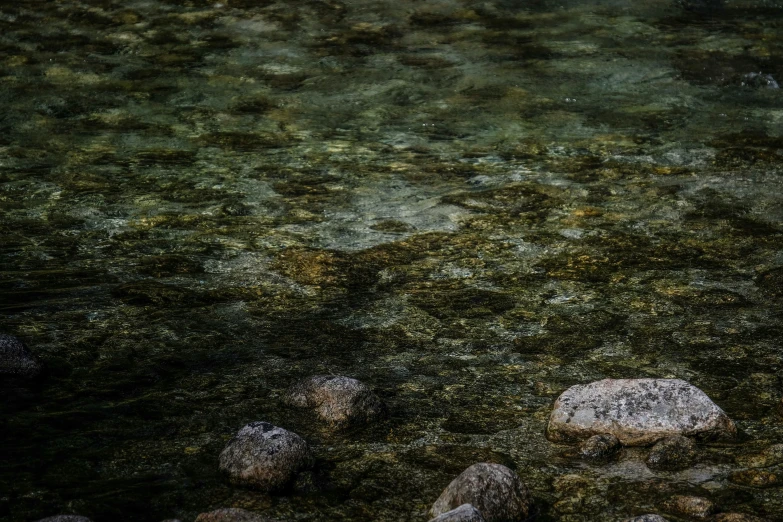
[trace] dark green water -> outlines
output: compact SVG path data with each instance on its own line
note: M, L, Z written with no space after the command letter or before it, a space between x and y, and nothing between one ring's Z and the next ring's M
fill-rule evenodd
M474 461L495 461L512 466L533 491L540 521L615 521L636 513L655 512L675 493L709 497L720 509L783 520L783 487L755 488L730 481L751 455L783 440L783 325L783 89L783 5L775 2L655 1L320 1L226 0L222 1L3 0L0 11L0 331L22 338L48 366L46 378L28 385L3 384L0 406L0 520L23 522L62 512L82 513L97 522L191 520L201 511L234 505L286 520L426 521L426 511L451 479ZM744 436L738 444L702 447L702 461L684 472L652 472L644 466L645 449L628 450L616 463L588 466L542 435L554 400L568 386L607 377L679 377L701 387L736 421ZM262 419L298 432L314 446L323 491L272 496L232 487L218 474L217 454L241 425ZM343 435L323 432L312 418L282 406L279 394L298 378L321 373L351 375L371 385L391 407L391 418L382 425ZM766 468L783 479L781 463Z

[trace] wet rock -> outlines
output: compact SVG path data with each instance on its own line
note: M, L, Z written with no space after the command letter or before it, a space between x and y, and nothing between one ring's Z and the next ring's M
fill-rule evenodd
M600 435L595 435L589 438L582 443L579 448L579 455L584 459L596 461L606 460L615 455L621 446L620 442L614 435L602 434Z
M755 88L778 89L781 87L771 74L766 74L758 72L754 72L743 75L742 78L741 85Z
M470 504L463 504L457 508L437 516L428 522L485 522L485 520L477 509Z
M41 365L25 345L17 338L11 335L4 334L0 334L0 375L8 375L26 378L31 378L37 376L41 370Z
M473 505L487 522L513 521L522 520L528 516L531 499L528 489L515 472L503 465L487 463L478 463L469 467L450 483L433 505L430 512L431 516L435 517L453 510L466 503Z
M243 509L235 508L223 508L208 512L199 514L194 522L271 522L271 519Z
M314 376L297 383L287 390L283 398L284 402L291 406L314 409L321 419L335 426L342 427L362 425L374 422L383 418L387 415L387 408L377 395L366 385L355 379L342 376Z
M766 448L758 454L750 454L737 457L737 463L744 467L757 468L769 467L778 464L783 463L783 444L775 444Z
M766 519L747 514L737 513L721 513L714 516L711 520L714 522L766 522Z
M692 518L703 519L708 517L715 512L715 505L706 498L693 496L674 496L664 504L665 509L673 514Z
M690 439L679 435L661 440L652 448L646 460L646 464L650 469L657 470L673 471L685 469L692 466L697 456L697 451L696 444Z
M54 515L56 516L43 518L37 522L93 522L89 518L76 515Z
M745 486L760 488L764 488L778 486L783 482L777 474L765 470L755 469L749 469L735 472L731 474L730 479L733 483Z
M253 422L243 427L219 455L220 470L228 475L231 482L238 485L244 485L265 491L273 491L281 489L287 485L294 479L297 472L310 466L313 459L308 444L296 434L266 422Z
M665 518L659 515L655 514L646 514L635 517L626 519L622 522L668 522Z
M547 427L547 436L551 441L560 442L586 439L597 434L613 434L625 445L646 445L667 437L678 435L696 436L707 439L723 439L736 437L736 428L726 414L699 389L679 379L607 379L584 385L572 386L557 399Z

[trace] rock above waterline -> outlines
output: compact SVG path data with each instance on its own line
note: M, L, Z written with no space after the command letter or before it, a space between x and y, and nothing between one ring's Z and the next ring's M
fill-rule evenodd
M37 522L93 522L89 518L76 515L54 515L56 516L43 518Z
M199 514L194 522L271 522L271 519L243 509L235 508L223 508L208 512Z
M584 385L573 386L560 395L556 402L547 427L547 438L555 442L566 442L585 439L598 434L611 434L617 437L623 445L647 445L664 438L676 435L693 436L706 439L729 439L736 436L736 427L726 414L699 389L680 379L645 379L607 379Z
M30 378L37 376L41 370L41 365L27 348L22 341L12 335L0 334L0 375L6 375Z
M303 408L313 409L321 419L336 427L358 426L374 422L383 418L387 415L387 408L381 400L367 385L353 378L342 376L327 376L321 375L308 378L293 385L286 392L282 400L288 405Z
M428 522L485 522L485 520L477 509L470 504L463 504L457 508L437 516Z
M502 465L487 463L478 463L469 467L449 484L431 508L430 515L435 517L453 510L465 504L471 504L479 511L486 522L515 522L527 518L530 506L530 492L514 471Z
M248 486L265 491L275 491L283 488L295 478L297 472L310 466L313 460L309 446L301 437L294 433L266 422L253 422L243 427L221 452L219 459L220 469L229 476L230 481L235 484Z

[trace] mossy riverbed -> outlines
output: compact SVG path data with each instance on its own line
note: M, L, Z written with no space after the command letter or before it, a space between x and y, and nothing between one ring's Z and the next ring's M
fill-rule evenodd
M474 462L497 462L515 469L532 491L538 521L612 521L647 512L662 513L672 495L706 496L720 509L783 521L783 462L767 448L783 442L783 171L783 5L773 1L503 1L247 0L57 1L20 0L0 4L0 331L22 338L47 367L35 382L4 382L0 404L0 521L26 521L68 511L102 521L192 520L199 511L237 506L283 520L426 521L428 509L451 479ZM576 458L574 447L550 443L543 435L554 400L566 387L604 378L678 377L700 387L736 422L742 436L736 444L700 444L697 462L684 471L653 471L644 466L648 448L628 448L614 461L592 464ZM274 496L232 486L218 472L217 455L239 427L260 419L297 432L311 444L318 464L290 490ZM390 418L366 429L326 432L312 416L284 405L280 396L294 381L316 374L349 375L369 385L389 406Z

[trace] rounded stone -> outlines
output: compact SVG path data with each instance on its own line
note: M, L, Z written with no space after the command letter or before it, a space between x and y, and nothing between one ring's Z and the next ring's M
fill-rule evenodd
M531 498L528 489L515 472L503 465L487 463L478 463L469 467L451 482L432 506L430 513L433 518L467 504L473 505L479 511L486 522L510 522L525 519L529 513Z
M699 519L704 519L715 513L715 505L709 500L702 497L678 495L673 497L666 502L664 506L672 514Z
M730 475L731 482L741 485L758 488L764 488L779 486L781 483L780 477L776 474L769 471L758 469L749 469L735 472Z
M271 522L271 519L243 509L237 508L223 508L208 512L199 514L194 522Z
M230 481L235 484L248 486L265 491L275 491L283 488L295 478L297 472L312 465L313 458L309 446L301 437L294 433L266 422L253 422L243 427L221 452L219 459L220 470L229 476Z
M0 375L6 375L30 378L37 376L41 370L40 364L22 341L12 335L0 334Z
M614 456L621 447L620 441L615 436L608 434L602 434L600 435L595 435L589 438L582 443L579 448L579 455L583 458L588 460L599 461L606 460Z
M54 515L56 516L43 518L37 522L93 522L89 518L76 515Z
M661 439L676 435L692 436L707 439L730 439L736 437L736 427L723 410L713 403L705 393L694 386L679 379L605 379L584 385L573 386L560 395L556 402L547 427L547 437L554 442L566 442L585 439L594 435L607 433L616 436L623 445L630 446L651 444Z
M353 378L342 376L328 376L320 375L305 379L291 386L284 394L283 401L290 406L313 409L322 420L336 427L343 427L364 425L384 418L388 411L386 406L381 400L367 385Z
M655 514L646 514L634 517L623 520L623 522L668 522L665 518L659 515Z
M649 468L654 470L673 471L685 469L693 465L697 456L697 448L695 443L689 438L681 436L674 436L662 440L655 444L651 450L646 460L646 464Z
M485 522L485 520L477 509L472 504L464 504L452 510L437 516L428 522Z

